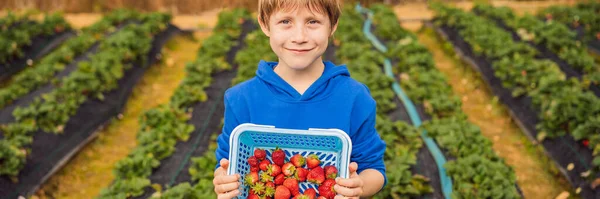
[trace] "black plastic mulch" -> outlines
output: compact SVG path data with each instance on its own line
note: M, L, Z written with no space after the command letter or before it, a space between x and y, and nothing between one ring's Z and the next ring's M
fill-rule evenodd
M31 59L34 63L53 50L69 38L75 36L75 33L72 31L63 31L63 32L50 35L41 35L31 38L31 45L27 46L21 48L24 54L23 58L14 57L10 58L5 64L0 65L0 81L3 81L27 67L27 61Z
M470 47L459 34L457 30L445 26L435 27L429 21L426 25L434 27L437 33L447 41L452 43L455 51L461 58L464 61L474 69L480 73L482 78L486 83L490 89L507 107L511 116L533 143L537 143L536 138L538 134L535 125L540 121L537 113L532 107L531 99L527 97L513 97L510 90L503 87L500 79L496 77L489 61L483 57L474 55ZM556 138L547 138L541 143L544 148L545 152L556 164L560 171L567 179L573 187L582 189L580 195L584 198L600 198L600 188L592 190L590 186L585 179L581 177L581 173L588 171L591 166L592 154L591 150L574 140L572 136L568 135ZM568 170L567 168L569 164L573 164L573 170Z
M511 33L514 41L524 42L535 48L539 53L535 58L542 59L547 59L552 61L556 63L568 79L573 77L581 80L583 73L582 71L571 66L564 60L558 57L558 55L547 48L545 46L536 44L532 41L522 41L520 37L513 28L509 27L505 22L499 19L490 19L493 21L501 28ZM596 96L600 97L600 89L599 85L593 85L593 84L588 87ZM581 29L575 30L574 31L581 35ZM472 11L476 14L480 14L480 12L476 10Z
M232 47L226 56L227 62L232 66L232 70L218 72L212 75L212 82L210 86L205 89L208 97L207 101L193 105L192 116L188 123L194 125L194 130L187 141L177 143L175 152L170 156L160 161L161 163L159 167L155 169L149 178L152 184L160 184L164 188L186 182L191 182L191 177L188 171L191 164L191 158L204 155L210 143L210 138L212 134L217 134L221 132L220 124L223 117L224 111L223 97L225 90L231 87L233 78L237 75L237 69L238 65L234 62L235 54L245 46L244 40L245 36L257 27L251 21L246 20L242 26L242 32L238 40L238 44ZM152 187L146 187L143 194L133 199L149 198L155 191Z
M0 110L0 124L4 124L14 122L13 111L18 107L24 107L28 105L35 99L43 94L51 92L56 86L51 82L49 82L44 85L32 91L27 94L22 96L15 100L10 104L1 109ZM72 62L65 66L63 70L54 75L54 79L59 79L67 76L77 68L79 63L83 61L88 61L91 55L95 54L98 50L99 44L101 43L97 42L95 44L82 54L74 58ZM120 31L123 27L130 23L124 23L116 28L115 32L107 33L105 37L108 37ZM3 138L3 133L0 131L0 138Z
M98 132L97 130L120 113L126 102L134 86L152 64L156 62L163 46L171 37L180 32L178 28L170 24L167 29L154 37L151 50L148 54L148 58L146 62L138 61L134 63L132 68L126 71L124 77L118 81L119 87L105 94L104 101L93 99L87 101L80 106L76 114L72 116L65 126L64 133L59 135L39 131L34 134L34 139L31 148L31 154L27 157L27 161L25 166L18 176L18 183L13 183L8 177L4 176L0 177L0 198L17 198L19 195L28 196L32 195L37 189L43 183L56 171L60 168L80 149L95 137Z

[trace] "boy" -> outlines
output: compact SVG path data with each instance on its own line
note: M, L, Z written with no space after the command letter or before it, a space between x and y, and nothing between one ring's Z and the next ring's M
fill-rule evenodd
M215 155L220 162L213 181L218 198L231 198L239 195L239 174L227 175L229 146L229 135L238 124L247 123L270 125L280 128L302 129L315 128L338 128L349 134L353 144L349 178L338 178L334 189L339 196L351 198L368 197L376 194L386 183L383 155L386 146L375 130L376 104L366 86L350 78L350 74L345 66L336 66L330 62L324 62L321 57L328 46L328 40L335 32L341 10L338 0L260 0L258 20L262 31L269 37L271 47L278 57L278 62L270 62L260 61L255 77L227 90L224 97L225 109L223 133L218 137L218 147Z

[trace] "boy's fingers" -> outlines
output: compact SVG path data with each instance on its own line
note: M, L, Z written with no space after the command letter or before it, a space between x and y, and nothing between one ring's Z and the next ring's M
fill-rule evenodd
M218 199L230 199L235 197L239 195L240 191L236 189L236 190L231 191L231 192L220 194L218 195Z
M361 187L363 186L362 182L363 181L359 179L361 178L342 178L338 177L337 179L336 177L336 184L346 187Z
M213 183L215 185L225 184L235 182L237 182L239 178L239 175L237 174L233 174L235 175L225 175L218 177L214 178Z
M336 192L337 193L342 195L346 197L359 197L362 193L362 189L360 188L350 188L342 186L338 185L340 184L335 184L337 185L334 185L334 189Z
M355 162L351 162L348 168L349 168L349 173L351 174L357 171L358 167L357 163Z
M231 183L223 184L216 186L215 187L215 192L218 193L224 193L235 190L239 188L240 184L239 182L233 182Z
M229 161L226 159L224 158L220 160L220 163L221 167L225 169L226 170L227 170L229 165Z

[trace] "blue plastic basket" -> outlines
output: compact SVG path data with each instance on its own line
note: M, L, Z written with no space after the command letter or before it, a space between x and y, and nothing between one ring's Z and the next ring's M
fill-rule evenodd
M229 158L230 164L228 170L228 175L241 174L240 182L244 182L245 175L251 170L246 160L253 155L255 147L267 150L267 159L271 161L271 149L278 147L284 150L287 162L289 158L298 153L306 157L311 154L315 154L320 157L322 167L329 165L333 165L337 167L339 172L339 176L345 178L349 177L348 168L352 146L349 136L344 131L337 129L317 129L313 128L306 130L287 129L275 128L274 126L258 125L246 123L240 125L233 130L230 137L230 149ZM313 187L318 192L317 186L311 183L305 182L298 184L301 192ZM241 198L247 198L248 187L243 184L240 186Z

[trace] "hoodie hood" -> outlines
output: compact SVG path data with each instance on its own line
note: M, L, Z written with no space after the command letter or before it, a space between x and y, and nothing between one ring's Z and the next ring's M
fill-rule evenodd
M344 65L337 66L329 61L324 61L324 69L323 73L302 95L278 75L274 72L274 68L279 62L268 62L261 60L259 63L256 75L272 92L277 98L288 101L306 101L317 100L327 96L332 91L334 84L330 83L338 76L345 76L349 77L350 75L346 66Z

